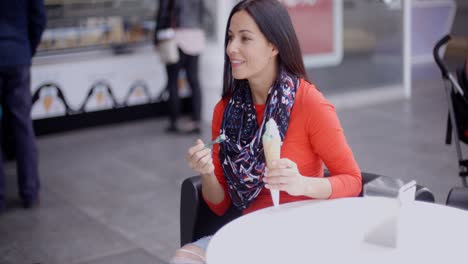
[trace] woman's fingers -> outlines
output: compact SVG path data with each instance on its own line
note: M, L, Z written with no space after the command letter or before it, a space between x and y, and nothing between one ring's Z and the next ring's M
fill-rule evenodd
M187 160L188 160L196 153L205 148L205 144L199 138L196 142L196 144L194 146L190 147L187 153Z
M195 160L197 161L208 153L212 152L211 151L210 149L205 148L203 142L200 140L199 144L197 144L189 148L189 149L186 156L187 161L191 162L191 161Z
M201 174L208 174L214 171L214 166L213 161L210 154L210 156L209 156L204 157L199 163L200 167L201 168L197 171Z
M206 163L208 161L212 159L212 154L210 149L205 149L201 151L200 150L198 157L199 155L199 162Z
M282 184L286 184L290 182L289 181L290 177L286 176L269 176L264 178L264 182L265 182L272 185Z
M268 189L278 190L287 192L291 195L301 195L303 192L303 184L302 177L299 172L296 163L288 159L284 158L273 162L265 171L263 180L265 183L265 187Z
M201 161L204 157L209 156L211 156L211 150L207 148L205 148L197 152L192 155L192 160L193 160L197 162Z
M193 155L191 160L190 161L191 165L192 164L195 169L199 169L203 167L207 162L211 161L211 153L210 151L202 150Z
M212 154L210 149L205 147L205 144L198 138L195 145L189 148L186 158L189 164L190 168L197 172L202 174L205 173L209 173L214 170L214 167L212 159Z
M271 163L270 169L283 168L297 168L297 167L296 163L291 160L286 158L282 158L282 159L277 160Z
M278 169L268 169L268 170L266 174L267 177L271 177L288 176L294 176L296 171L290 168L282 168Z
M265 184L265 188L273 190L286 191L286 186L288 185L282 184Z

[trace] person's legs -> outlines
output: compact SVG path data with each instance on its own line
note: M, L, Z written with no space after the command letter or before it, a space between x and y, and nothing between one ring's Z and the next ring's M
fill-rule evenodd
M168 78L167 83L167 88L169 92L169 101L168 99L169 107L169 116L170 124L167 132L177 132L177 120L179 115L180 107L180 101L178 93L178 80L179 72L181 67L181 63L179 62L174 64L166 64L167 78Z
M11 116L11 127L13 131L16 154L17 166L18 184L19 195L23 202L23 207L30 207L38 202L40 185L38 170L38 157L31 115L32 101L30 87L30 66L19 66L11 69L4 85L5 89L3 95L5 96L6 108Z
M5 199L4 195L5 189L5 181L3 165L3 155L2 142L0 142L0 213L5 210ZM0 103L4 101L5 100L2 100L4 85L4 80L2 69L0 69ZM3 130L3 115L4 109L5 109L3 104L0 105L1 109L0 122L0 141L1 141L3 133L2 128Z
M213 236L209 236L200 239L192 243L188 244L184 246L180 249L176 251L176 253L172 259L171 258L170 264L201 264L206 263L205 254L208 244Z
M186 71L187 75L187 80L191 88L192 94L192 119L195 125L193 131L198 133L200 128L199 123L201 119L201 110L202 104L201 91L199 79L199 56L184 55L185 59L184 67Z

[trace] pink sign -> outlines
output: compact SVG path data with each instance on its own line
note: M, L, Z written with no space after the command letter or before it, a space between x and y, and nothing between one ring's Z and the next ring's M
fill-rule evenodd
M295 1L281 0L282 3L285 4L289 12L299 40L303 54L331 53L333 49L333 1L327 0L311 0Z
M301 49L305 59L306 64L321 65L338 63L341 59L342 51L342 40L341 36L342 32L342 0L278 0L285 5L290 15L300 43Z

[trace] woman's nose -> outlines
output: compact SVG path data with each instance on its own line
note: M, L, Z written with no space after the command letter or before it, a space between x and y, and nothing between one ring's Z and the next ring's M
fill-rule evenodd
M232 40L228 43L227 48L227 54L229 55L234 54L238 52L237 43L236 45L235 41Z

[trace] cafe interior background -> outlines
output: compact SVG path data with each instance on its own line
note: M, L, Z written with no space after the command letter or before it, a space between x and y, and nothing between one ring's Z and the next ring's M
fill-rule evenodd
M43 182L42 204L33 211L22 211L11 201L13 209L0 217L0 263L121 263L166 263L179 244L179 228L180 184L185 177L193 176L184 159L185 151L196 138L166 135L163 131L166 119L165 69L152 45L152 39L155 26L154 16L159 4L154 0L45 0L48 24L32 66L33 117L40 154L40 171ZM468 54L468 2L445 0L283 0L290 12L303 49L307 71L312 80L336 107L350 144L362 169L408 180L415 178L434 192L437 203L443 204L450 187L461 186L454 147L444 145L447 104L440 76L432 57L432 48L438 39L449 32L454 37L445 51L445 59L451 69L457 68ZM212 110L221 93L224 33L226 20L235 0L205 0L209 13L203 21L208 41L200 62L200 76L203 92L203 139L209 139ZM14 159L6 163L10 201L15 199ZM190 104L190 89L182 72L179 78L179 93L185 105ZM11 152L7 138L2 146L7 154ZM410 148L411 157L399 152L404 148Z

